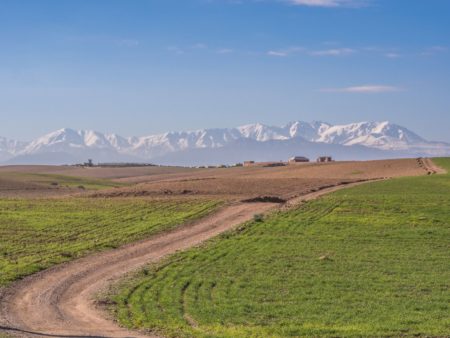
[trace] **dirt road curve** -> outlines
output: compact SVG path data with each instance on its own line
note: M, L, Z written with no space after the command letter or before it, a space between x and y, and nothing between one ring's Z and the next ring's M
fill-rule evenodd
M7 290L0 299L0 329L22 336L69 337L150 337L143 334L126 330L106 318L104 313L94 305L93 296L112 282L127 273L174 252L194 246L239 224L251 219L254 214L266 212L279 205L270 203L242 203L225 207L213 215L189 225L186 225L167 233L111 251L89 256L67 264L60 265L29 277L17 283ZM310 200L339 189L356 185L349 184L344 186L331 187L301 197L298 201Z
M442 168L441 168L434 164L434 162L429 158L418 158L417 161L420 167L421 167L426 171L428 175L441 174L445 174L446 172L447 171Z
M93 295L107 285L111 281L130 271L137 269L147 263L157 260L166 255L195 245L252 218L254 214L264 212L275 206L275 204L261 203L231 205L214 214L193 224L184 226L171 232L112 251L90 256L79 260L50 269L25 279L9 290L1 301L0 314L0 327L7 328L11 332L37 336L51 335L59 337L70 336L85 337L89 336L106 337L143 337L144 335L129 332L119 327L105 318L103 313L96 308L92 300Z

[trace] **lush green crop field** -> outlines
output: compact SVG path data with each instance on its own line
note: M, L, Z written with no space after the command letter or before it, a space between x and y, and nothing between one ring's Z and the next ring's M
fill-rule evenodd
M121 323L127 327L150 329L172 337L250 337L347 336L450 336L450 175L398 179L368 184L337 192L288 212L276 214L260 222L250 223L235 231L208 242L205 246L177 254L159 265L153 266L121 284L113 298L118 304L114 310ZM438 163L450 170L450 159L439 159Z
M135 241L163 230L174 227L188 220L204 215L212 210L218 205L218 201L193 200L154 200L134 198L124 199L68 198L54 199L0 199L0 287L17 279L59 263L84 255L90 252L116 247L125 243Z

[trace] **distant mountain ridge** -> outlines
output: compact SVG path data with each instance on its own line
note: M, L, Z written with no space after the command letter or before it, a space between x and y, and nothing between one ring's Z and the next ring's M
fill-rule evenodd
M91 158L99 162L125 161L146 162L158 161L167 164L180 164L187 165L215 163L223 158L224 162L241 160L244 153L246 159L255 154L255 160L279 160L281 148L284 155L308 154L314 156L325 153L336 156L340 159L361 159L422 156L444 156L450 154L450 144L428 141L406 128L386 121L380 122L361 122L335 126L325 122L310 122L294 121L280 127L256 123L233 128L204 129L191 131L170 132L142 137L125 137L115 134L108 134L87 130L60 129L29 142L22 142L0 138L0 163L45 163L52 164L75 163ZM216 155L227 153L226 159ZM183 163L178 163L177 158L184 158ZM190 153L195 161L189 162Z

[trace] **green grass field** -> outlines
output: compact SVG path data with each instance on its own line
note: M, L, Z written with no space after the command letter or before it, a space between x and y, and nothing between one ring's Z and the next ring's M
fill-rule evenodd
M127 327L153 330L170 337L298 337L328 336L333 337L363 336L368 337L391 336L450 336L450 175L438 175L390 180L368 184L337 192L288 212L274 214L261 222L248 223L237 230L210 241L202 247L177 254L118 285L112 298L118 304L112 309L120 322ZM436 163L450 170L450 159L438 159Z
M59 263L73 259L92 252L119 246L176 226L188 220L202 216L216 208L220 202L200 200L154 200L134 198L126 199L65 198L55 199L0 199L0 287L20 278Z
M108 188L125 186L127 184L115 182L109 180L92 178L69 176L65 175L53 174L31 173L6 172L1 174L3 179L9 179L13 181L24 182L36 184L44 186L75 188L79 188L91 190L98 190Z

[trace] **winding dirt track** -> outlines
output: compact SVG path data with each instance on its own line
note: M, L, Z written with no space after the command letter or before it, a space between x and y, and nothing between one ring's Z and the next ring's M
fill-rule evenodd
M278 207L278 204L266 203L240 203L227 206L214 214L196 222L182 226L174 230L140 242L131 244L115 250L89 256L69 263L60 265L29 277L15 284L0 296L0 329L22 336L67 337L151 337L142 333L132 332L122 328L108 318L104 312L95 305L94 295L125 274L177 251L189 248L251 219L255 213L263 213ZM362 182L327 188L301 197L296 201L291 201L290 205L313 199L334 191L359 184Z

